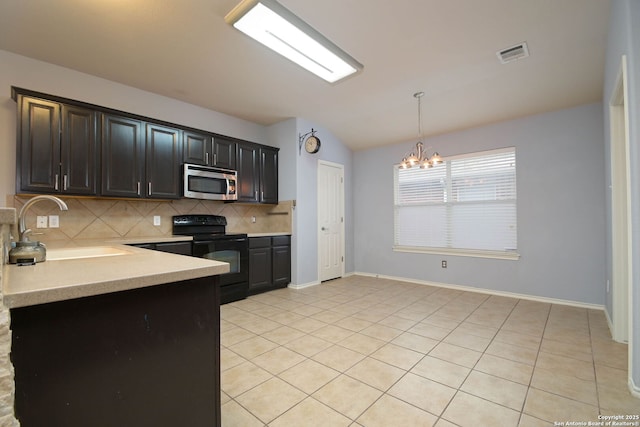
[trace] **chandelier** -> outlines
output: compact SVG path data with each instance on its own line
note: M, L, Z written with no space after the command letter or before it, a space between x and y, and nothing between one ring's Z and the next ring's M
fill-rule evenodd
M423 169L432 167L443 162L441 158L437 152L434 152L432 156L428 156L427 151L421 141L417 141L414 151L404 157L399 167L402 169L408 169L415 165L419 165ZM421 97L424 96L424 92L418 92L413 95L418 100L418 129L420 140L422 140L421 109Z

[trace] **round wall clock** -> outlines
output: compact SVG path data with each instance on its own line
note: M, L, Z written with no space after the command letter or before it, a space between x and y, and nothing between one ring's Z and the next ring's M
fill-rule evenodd
M311 135L306 139L305 144L305 149L308 153L313 154L317 153L320 149L321 145L319 138L318 138L313 135Z

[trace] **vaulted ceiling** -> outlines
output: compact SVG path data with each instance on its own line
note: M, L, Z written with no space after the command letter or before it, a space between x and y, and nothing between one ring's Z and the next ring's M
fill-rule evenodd
M363 64L364 72L332 86L267 49L225 23L223 18L240 0L4 0L0 2L0 48L266 125L292 117L301 117L324 126L354 150L412 140L418 135L417 103L412 94L422 90L422 126L426 136L602 100L605 50L610 8L610 0L282 0L278 1ZM531 56L508 64L499 63L496 52L522 42L527 42Z

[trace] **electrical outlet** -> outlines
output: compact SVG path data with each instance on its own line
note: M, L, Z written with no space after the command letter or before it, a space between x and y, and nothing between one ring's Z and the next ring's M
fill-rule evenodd
M156 214L153 218L153 225L156 226L160 226L161 224L161 217L157 215Z
M446 260L442 260L441 263L442 268L447 268L447 262Z
M36 227L37 228L47 228L47 216L37 216Z
M254 223L256 223L256 217L254 216L251 217L251 222Z
M49 215L48 219L49 221L49 227L52 228L59 228L59 216L57 215Z

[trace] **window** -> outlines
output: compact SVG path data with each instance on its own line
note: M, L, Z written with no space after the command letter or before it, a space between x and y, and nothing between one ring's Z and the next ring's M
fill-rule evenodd
M418 252L450 253L454 254L517 259L516 172L515 147L469 154L448 158L441 164L428 169L412 168L403 170L395 166L394 211L395 235L394 250Z

